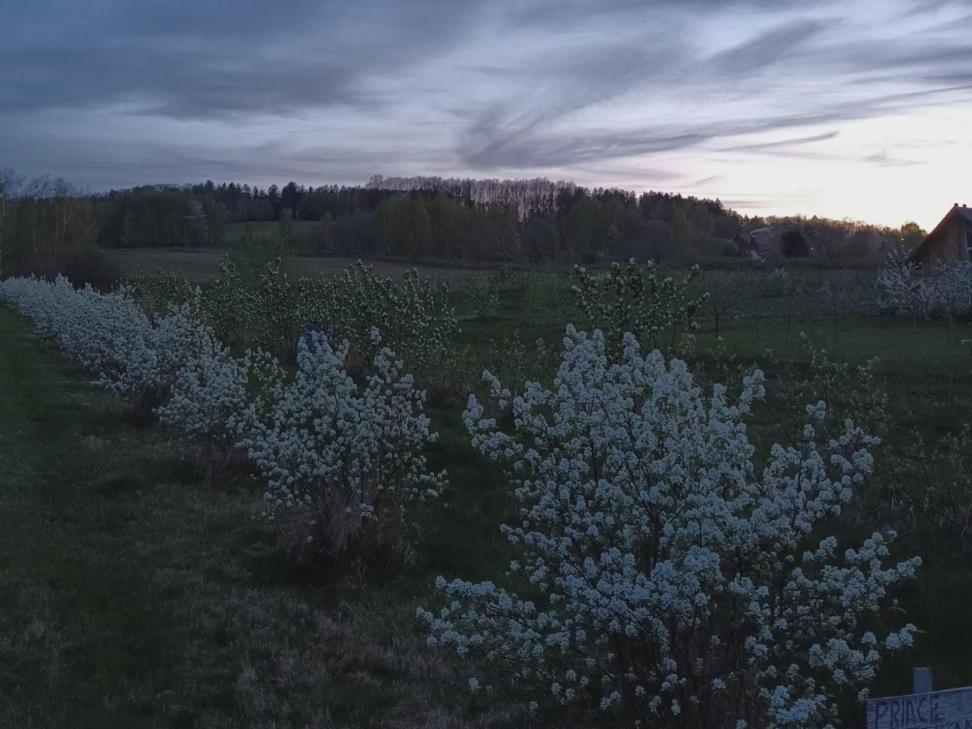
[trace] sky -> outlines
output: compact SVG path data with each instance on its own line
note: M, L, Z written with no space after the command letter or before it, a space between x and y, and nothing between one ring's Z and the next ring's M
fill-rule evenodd
M931 228L954 202L972 202L972 0L491 0L487 2L448 0L233 0L36 0L18 3L4 0L0 36L0 164L28 177L50 173L92 192L159 182L236 181L254 184L364 184L372 174L517 178L541 176L585 185L674 192L716 198L744 214L814 214L897 226L910 219Z

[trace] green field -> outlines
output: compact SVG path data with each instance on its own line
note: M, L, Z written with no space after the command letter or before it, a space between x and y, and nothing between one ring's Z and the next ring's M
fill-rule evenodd
M243 239L245 235L258 236L266 236L275 234L280 228L280 224L273 221L259 222L231 223L223 225L222 232L223 244L229 247L239 244ZM305 245L312 244L319 234L321 223L314 221L290 221L288 226L290 234L298 243Z
M177 272L195 283L205 283L218 275L220 260L234 252L234 248L228 247L223 249L195 248L116 249L105 249L106 257L118 267L126 278L140 278L156 276L162 271ZM408 270L417 269L425 276L454 283L459 283L486 275L483 270L432 265L396 260L369 261L378 273L398 279ZM295 270L304 276L333 275L353 264L357 259L340 256L300 256L295 259Z
M470 449L457 402L439 401L431 410L434 428L443 436L430 455L435 467L448 467L451 485L444 505L420 516L424 536L414 563L402 572L330 583L288 561L260 513L262 489L255 478L224 479L207 475L196 452L159 425L134 420L130 407L87 384L84 375L34 339L23 319L0 305L0 672L0 727L257 727L356 726L521 727L524 720L503 705L480 702L462 689L469 672L444 655L426 650L413 612L430 601L432 580L438 574L484 580L500 573L509 553L497 529L514 507L501 475ZM806 373L801 331L836 359L858 363L878 355L880 376L890 396L890 427L883 450L903 448L913 427L932 440L966 422L972 398L972 324L904 320L851 314L832 318L821 308L800 319L783 316L780 301L768 299L744 306L716 337L704 312L691 357L702 373L718 362L760 363L768 373L770 408L762 428L780 411L798 415L803 402L790 402L780 383ZM932 665L938 687L972 684L972 612L965 607L972 590L972 567L946 549L927 555L921 580L901 593L900 610L924 630L914 651L885 664L876 692L908 689L911 665ZM529 269L497 283L498 307L479 313L471 291L456 284L452 295L461 317L460 342L477 366L503 367L505 339L558 341L564 322L576 318L564 274ZM856 527L841 526L842 536L859 537Z

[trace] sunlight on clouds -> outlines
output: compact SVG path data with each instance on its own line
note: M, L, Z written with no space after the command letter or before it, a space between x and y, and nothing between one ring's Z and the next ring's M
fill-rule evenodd
M766 153L718 153L708 160L701 155L684 155L680 163L722 177L695 190L699 194L721 197L731 205L734 198L766 201L758 205L736 204L742 212L753 214L814 214L836 218L851 217L895 226L912 219L927 228L934 225L954 202L972 202L972 143L966 133L972 126L972 104L955 108L939 107L918 112L842 123L837 137L803 146L773 148ZM805 130L827 132L829 126Z

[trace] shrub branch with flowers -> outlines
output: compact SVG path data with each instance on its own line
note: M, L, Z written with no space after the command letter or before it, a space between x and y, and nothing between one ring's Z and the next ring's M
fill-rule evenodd
M298 285L300 319L321 324L335 336L350 341L352 356L367 351L370 345L371 330L376 327L412 369L424 371L438 367L449 353L458 329L458 320L448 301L446 288L420 276L417 270L407 271L400 282L378 276L370 266L359 261L337 276L301 280Z
M502 528L520 557L510 564L507 586L438 578L444 606L417 612L430 631L429 643L483 656L535 708L568 706L633 727L815 727L834 723L840 693L862 691L874 677L881 653L910 643L914 625L882 630L880 610L891 587L916 573L918 557L887 566L889 535L874 534L857 548L839 552L836 538L817 536L821 521L841 511L871 471L874 440L848 420L839 436L822 443L817 427L827 413L823 402L807 407L807 422L798 447L773 446L761 460L747 435L746 421L764 389L759 370L745 378L737 398L717 384L706 397L682 361L642 353L634 336L625 334L619 361L611 363L602 333L585 334L568 327L563 358L551 389L531 382L522 396L512 397L495 377L485 372L494 404L503 410L512 398L514 429L506 433L473 396L463 416L476 448L507 468L519 506L519 522ZM474 676L469 685L478 687L487 679Z
M104 294L89 287L77 290L62 276L51 282L35 279L8 279L2 283L2 296L30 318L39 334L48 338L95 376L97 383L114 393L132 399L138 407L149 411L168 401L180 371L190 362L220 349L211 329L197 323L192 313L192 304L173 305L164 315L148 317L125 289Z
M376 329L372 331L372 345L377 349L366 385L361 392L344 367L349 347L346 341L335 349L325 335L316 331L299 343L296 375L290 381L279 375L233 422L241 446L264 473L267 483L266 499L273 513L296 510L304 516L317 549L333 561L346 563L363 555L372 558L398 554L407 543L406 511L411 502L436 498L446 484L446 472L432 473L423 454L425 445L436 440L423 409L425 393L415 388L411 375L405 374L393 351L382 345Z
M684 277L660 276L652 261L643 267L632 260L625 264L613 263L605 274L594 274L579 266L574 269L574 291L578 305L590 324L604 332L610 357L615 357L621 352L623 335L629 331L656 348L671 353L681 351L690 345L695 327L694 315L708 296L704 293L697 297L691 294L690 289L699 272L697 265Z

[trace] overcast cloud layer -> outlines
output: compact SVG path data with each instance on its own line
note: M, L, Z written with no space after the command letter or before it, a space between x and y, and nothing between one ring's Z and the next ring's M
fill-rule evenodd
M353 2L157 0L146 2L44 0L5 9L0 34L0 164L30 176L51 172L93 190L152 182L238 180L250 182L361 183L374 173L518 177L541 175L585 184L657 189L716 197L746 212L820 214L898 224L909 218L931 226L953 201L972 202L972 1L903 0L822 2L677 0L509 1L482 3L357 0Z

